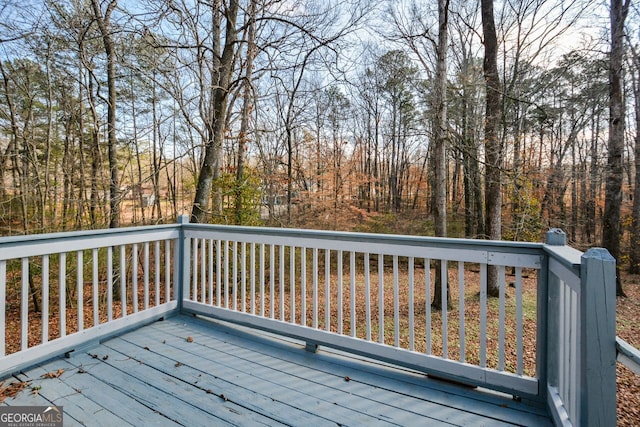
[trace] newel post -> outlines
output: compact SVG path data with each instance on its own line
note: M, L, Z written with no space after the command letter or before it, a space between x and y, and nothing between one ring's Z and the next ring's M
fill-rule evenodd
M591 248L581 258L581 275L580 310L581 315L580 336L581 388L580 393L580 424L584 426L611 426L616 424L616 349L615 344L616 298L616 262L607 250L602 248Z
M547 271L545 284L539 286L538 304L539 310L538 342L540 343L538 350L539 371L538 376L544 388L541 392L544 399L549 385L558 387L558 336L560 313L560 279L549 271L549 260L545 259L544 264ZM566 234L561 228L553 228L546 232L546 244L552 246L566 246L567 240Z
M183 302L185 295L188 295L188 290L190 274L189 268L190 264L190 246L188 239L185 235L184 225L189 224L189 215L180 215L177 222L180 227L179 240L178 238L177 261L178 270L177 277L178 279L175 285L176 296L179 312L182 313L183 307Z

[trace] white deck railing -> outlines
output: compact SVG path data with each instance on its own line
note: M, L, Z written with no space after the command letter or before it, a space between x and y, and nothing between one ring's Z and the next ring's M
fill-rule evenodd
M585 255L566 246L561 232L548 233L549 244L504 242L189 224L183 216L177 225L5 238L0 239L0 377L155 319L180 312L204 315L305 340L310 351L321 344L416 369L438 377L509 393L548 406L556 424L592 425L615 422L615 264L605 250L590 250ZM495 270L498 297L488 297L488 272ZM431 308L436 286L440 286L443 311ZM452 304L447 308L447 292Z
M549 244L546 248L549 254L547 321L547 378L546 383L547 403L557 425L616 425L616 390L615 297L615 261L605 249L591 249L584 254L567 246L565 234L559 230L552 230L548 235Z
M177 249L180 233L176 226L160 226L149 228L134 228L0 238L0 377L51 357L83 346L90 342L139 326L142 322L151 321L177 309L177 289L174 285L178 276Z
M184 306L186 310L293 336L315 344L323 344L398 363L457 381L494 388L520 396L535 396L538 392L535 351L537 338L534 331L532 342L523 340L523 327L526 320L535 331L537 278L544 258L541 245L519 244L514 245L474 240L459 240L312 231L189 225L185 227L185 260L190 261L184 271ZM435 290L436 274L442 278L442 300L446 301L447 283L454 299L451 310L436 311L430 307ZM487 296L486 270L495 266L498 271L499 298L491 302ZM523 307L524 277L530 285L525 297L529 299L528 313ZM525 357L531 355L528 361L525 374Z

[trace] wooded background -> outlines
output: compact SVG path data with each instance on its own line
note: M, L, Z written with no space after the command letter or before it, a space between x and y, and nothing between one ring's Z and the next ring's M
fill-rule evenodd
M190 212L192 221L257 225L263 224L397 232L393 222L413 224L404 231L424 234L539 241L550 226L565 229L571 243L583 247L604 244L631 273L640 270L640 44L639 5L623 2L516 0L494 1L236 0L69 0L47 1L4 0L0 1L0 228L3 235L175 221L177 215Z

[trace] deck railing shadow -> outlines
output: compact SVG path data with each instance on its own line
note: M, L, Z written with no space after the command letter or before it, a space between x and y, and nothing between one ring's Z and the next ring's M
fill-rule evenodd
M206 316L304 340L311 352L324 345L417 370L436 377L505 393L547 408L556 425L611 425L616 421L616 357L638 370L638 351L615 337L615 262L605 249L592 249L583 254L567 246L561 230L550 230L546 244L352 233L189 224L185 216L173 225L0 238L0 377L167 316L183 313ZM491 297L488 269L497 270L497 297ZM431 308L438 285L443 310Z

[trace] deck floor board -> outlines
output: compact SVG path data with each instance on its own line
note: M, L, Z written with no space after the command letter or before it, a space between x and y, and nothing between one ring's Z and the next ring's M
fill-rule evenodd
M104 409L104 407L97 403L88 396L79 389L71 386L66 378L46 378L45 375L56 372L58 368L49 372L46 365L35 369L30 372L32 378L40 372L40 376L36 379L32 380L32 386L41 387L38 394L43 394L52 405L63 406L65 414L71 417L80 423L86 420L92 420L95 426L102 426L106 427L115 425L124 426L131 425L126 419ZM17 377L21 379L26 379L26 375L22 374ZM44 386L44 393L40 393L43 389Z
M215 373L218 367L214 362L208 361L204 363L195 361L198 357L167 345L161 355L154 359L153 365L158 371L170 373L181 380L191 384L208 394L219 397L221 399L226 398L242 404L247 409L261 412L266 416L273 419L287 419L297 423L312 422L313 425L331 425L327 420L293 406L288 405L265 396L257 386L252 389L233 383L234 374L227 372L227 376ZM126 354L137 360L144 360L146 350L141 351L139 347L125 340L121 340L108 343L108 347L120 354ZM175 365L180 362L180 366Z
M65 413L65 425L286 425L450 425L527 425L552 425L542 409L516 402L506 397L435 380L412 371L322 348L318 353L307 352L302 343L218 322L183 316L177 316L132 331L72 356L53 360L24 372L15 377L39 388L37 395L26 389L15 398L5 400L4 405L63 405ZM42 378L44 373L65 370L58 378Z
M449 410L445 406L409 396L393 390L370 385L365 382L372 374L362 371L360 376L351 371L349 375L338 375L328 367L323 370L318 369L310 370L306 367L307 361L317 356L306 353L301 347L284 349L268 346L248 349L241 346L239 342L224 342L234 338L228 336L216 339L205 333L194 333L193 347L195 353L201 353L200 347L206 347L205 351L228 369L240 369L248 364L252 366L252 379L260 378L273 384L284 384L291 388L302 389L312 397L321 398L330 405L346 406L350 409L363 413L371 414L380 419L404 425L407 417L420 416L435 426L440 422L467 425L473 421L477 421L477 417L467 416L462 412ZM179 329L174 329L175 337L179 342L184 340ZM329 406L329 409L335 412L337 406ZM156 337L156 341L162 337L166 337L166 333ZM495 420L494 425L500 425L500 421ZM171 345L171 341L166 342Z
M321 414L335 423L342 422L359 425L390 425L386 420L368 414L369 406L357 406L367 402L359 402L346 396L344 391L309 381L305 381L292 375L285 369L289 366L279 359L272 360L273 366L266 365L260 360L264 356L256 352L253 358L242 357L241 351L236 354L226 354L204 344L210 342L207 337L194 334L190 335L195 339L192 343L187 343L186 337L173 337L166 333L156 333L145 331L144 334L132 335L127 338L138 342L146 347L156 349L160 352L172 354L181 365L176 370L181 370L184 365L224 378L246 388L256 388L273 402L291 402L290 406L308 409L309 414ZM223 394L228 398L236 400L230 391L222 390L217 394ZM201 356L206 354L206 360Z
M425 388L425 376L377 362L363 364L351 355L344 356L339 353L325 351L315 354L304 351L300 346L293 347L284 343L280 339L270 340L263 335L254 336L237 328L220 325L214 334L210 334L208 320L202 323L195 321L190 326L196 341L199 336L207 340L217 338L216 350L229 352L238 358L249 352L254 359L259 354L276 357L287 362L288 373L296 373L296 367L305 367L312 362L314 370L306 370L307 375L321 375L327 373L343 387L345 376L359 381L349 381L348 385L359 384L368 385L368 393L373 395L372 399L380 398L387 391L391 391L393 396L385 401L395 401L403 394L413 399L418 398L428 403L432 402L442 407L461 408L474 414L478 414L495 420L493 425L500 425L500 421L505 421L509 424L523 423L533 425L544 425L548 419L544 413L543 409L520 404L503 396L489 393L466 393L467 389L445 382L434 380L428 382L429 386ZM182 339L184 333L178 325L156 323L150 327L169 332ZM456 421L464 414L457 413ZM406 405L401 405L404 411L408 410ZM513 411L511 407L517 407L518 411ZM421 401L420 408L425 405ZM324 375L323 382L328 377ZM428 412L432 414L432 407Z

